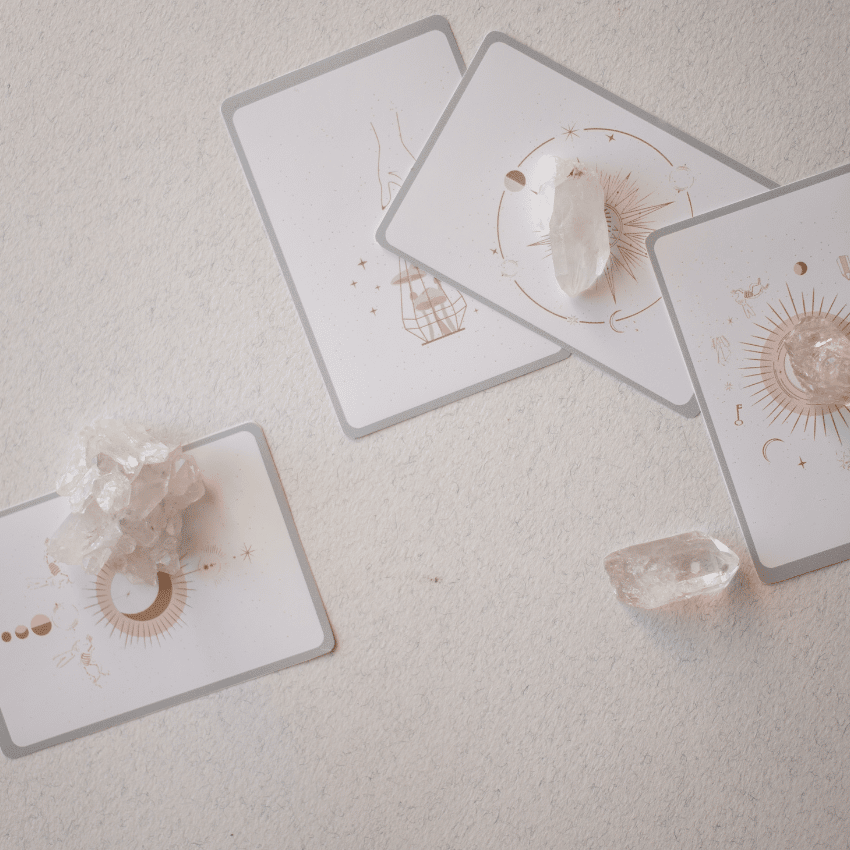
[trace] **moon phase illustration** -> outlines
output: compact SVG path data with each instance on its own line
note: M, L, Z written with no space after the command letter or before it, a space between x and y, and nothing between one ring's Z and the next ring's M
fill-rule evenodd
M622 311L616 309L609 318L609 324L612 330L618 333L623 333L625 332L616 328L614 324L616 315Z
M30 626L33 633L39 636L46 636L51 631L52 623L50 619L44 615L38 614L33 617Z
M525 187L526 183L525 175L520 170L511 170L505 175L504 183L507 190L513 192L519 192Z
M798 275L804 275L807 271L807 264L801 261L794 264L794 272Z
M24 639L28 637L29 631L27 627L22 625L20 625L15 628L15 636L20 639Z
M111 634L116 630L125 636L125 643L140 640L146 642L166 633L180 622L188 594L188 585L183 571L173 574L158 571L156 594L154 600L141 611L126 613L120 610L113 596L113 586L117 573L113 568L106 566L100 571L95 582L96 602L91 607L99 607L102 617L98 622L105 621L112 629Z
M771 438L764 443L762 450L762 454L766 461L771 462L767 454L767 447L773 442L785 442L780 438Z
M2 634L2 638L3 642L9 642L13 639L11 635L8 631L4 631Z

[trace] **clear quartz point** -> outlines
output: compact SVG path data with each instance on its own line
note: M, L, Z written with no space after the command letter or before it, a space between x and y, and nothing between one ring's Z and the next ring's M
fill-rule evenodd
M68 497L72 511L47 544L47 556L63 564L80 566L94 574L106 565L125 573L133 580L156 583L156 572L179 572L178 546L183 510L202 497L205 491L200 471L192 456L183 454L179 446L168 445L150 436L143 426L120 420L100 420L82 430L73 448L68 468L57 482L58 494Z
M653 609L667 604L726 588L739 568L739 558L723 543L698 531L693 531L615 551L604 558L604 566L620 600L631 606L646 609Z
M597 173L578 162L556 159L554 177L550 182L553 189L553 203L549 229L555 275L562 290L569 296L576 296L590 288L604 270L610 255L609 234L605 211L605 196L603 187Z

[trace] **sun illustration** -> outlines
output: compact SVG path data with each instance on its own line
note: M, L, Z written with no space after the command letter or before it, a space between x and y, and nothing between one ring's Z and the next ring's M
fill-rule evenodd
M113 597L113 586L118 572L107 564L98 574L95 583L95 602L89 606L99 608L102 616L98 621L112 627L110 635L117 631L125 637L125 645L139 640L146 642L166 633L180 623L188 595L188 584L182 570L175 574L158 571L156 595L152 602L140 612L122 613Z
M632 177L631 173L614 175L603 172L600 176L605 196L605 214L608 230L611 255L604 272L611 296L616 304L616 277L621 269L634 280L640 263L648 257L644 239L659 226L651 221L653 214L669 205L673 202L652 203L652 192L645 192ZM546 257L551 256L551 241L548 233L538 241L530 243L529 247L546 247Z
M597 326L621 334L658 321L658 304L663 300L644 245L648 235L662 226L694 216L691 192L697 178L686 165L677 164L649 141L617 128L587 127L565 121L557 132L511 162L504 162L505 170L499 174L499 200L494 209L495 237L502 285L509 281L524 298L551 316L581 327ZM550 227L555 192L554 179L558 160L580 162L599 174L605 197L605 213L611 252L603 272L592 287L575 298L568 298L557 284L552 266Z
M811 329L826 339L837 336L846 338L850 346L850 312L846 313L847 305L834 309L837 295L825 309L825 298L818 299L815 293L793 296L787 284L788 300L780 299L777 306L769 303L764 323L754 322L760 333L754 334L753 340L744 344L751 365L741 367L750 382L744 388L750 388L755 402L761 404L771 422L790 423L792 432L799 426L804 433L810 429L814 439L820 430L824 436L832 432L842 443L841 432L846 436L850 418L847 398L835 398L835 392L820 387L795 373L787 344L804 329Z

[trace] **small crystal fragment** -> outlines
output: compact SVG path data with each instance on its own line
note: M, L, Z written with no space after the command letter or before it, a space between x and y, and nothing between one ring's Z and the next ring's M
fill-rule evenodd
M850 339L826 316L805 316L785 337L785 346L793 376L810 401L817 404L833 404L842 405L850 401Z
M143 426L119 420L100 420L82 431L74 448L68 470L58 480L57 491L68 498L73 510L47 544L47 557L64 564L81 566L89 572L96 573L106 565L126 574L133 580L155 583L157 572L179 572L178 540L182 527L182 511L204 495L204 487L200 470L192 457L183 453L179 446L170 446L151 437Z
M604 566L620 600L634 607L651 609L706 593L723 589L730 583L739 567L739 558L721 542L698 531L694 531L625 548L609 554L604 560Z
M575 296L590 288L604 270L610 255L609 234L605 211L605 199L604 190L597 174L579 162L558 159L551 184L554 189L553 204L549 227L552 255L556 278L561 288L567 295Z

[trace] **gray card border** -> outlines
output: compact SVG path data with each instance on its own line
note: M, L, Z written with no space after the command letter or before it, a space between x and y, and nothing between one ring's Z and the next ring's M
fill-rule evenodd
M632 104L503 33L494 30L486 36L455 93L379 226L375 237L380 245L506 316L516 321L647 396L687 418L697 417L700 411L695 394L685 405L676 405L575 348L567 344L499 305L390 244L387 238L387 229L462 98L466 89L491 46L496 43L503 43L660 129L672 135L709 156L770 189L775 188L777 184Z
M188 451L243 431L250 433L256 440L312 600L322 628L323 640L316 648L183 693L50 738L43 741L21 747L13 743L4 718L0 710L0 749L8 758L19 758L49 747L83 737L173 706L205 696L225 688L316 658L333 650L335 639L317 586L309 566L279 475L263 432L259 425L249 422L200 439L184 446L184 450ZM57 493L50 493L0 512L0 518L59 497Z
M850 165L845 165L778 188L768 192L700 215L692 219L671 225L654 232L646 239L646 246L691 377L708 432L742 531L759 578L764 584L771 584L815 570L839 563L850 558L850 542L773 568L766 567L760 560L743 510L712 418L706 404L705 399L688 346L677 317L655 250L656 243L667 236L701 224L809 187L845 174L850 173Z
M289 290L293 302L302 324L343 432L351 439L359 438L534 371L565 359L570 355L567 351L557 353L448 394L360 428L353 427L346 418L286 260L235 128L234 117L238 109L392 47L432 31L439 31L444 34L462 75L465 70L465 65L448 21L445 17L434 15L326 59L262 84L226 99L221 106L222 114L248 184ZM477 295L474 300L483 301Z

